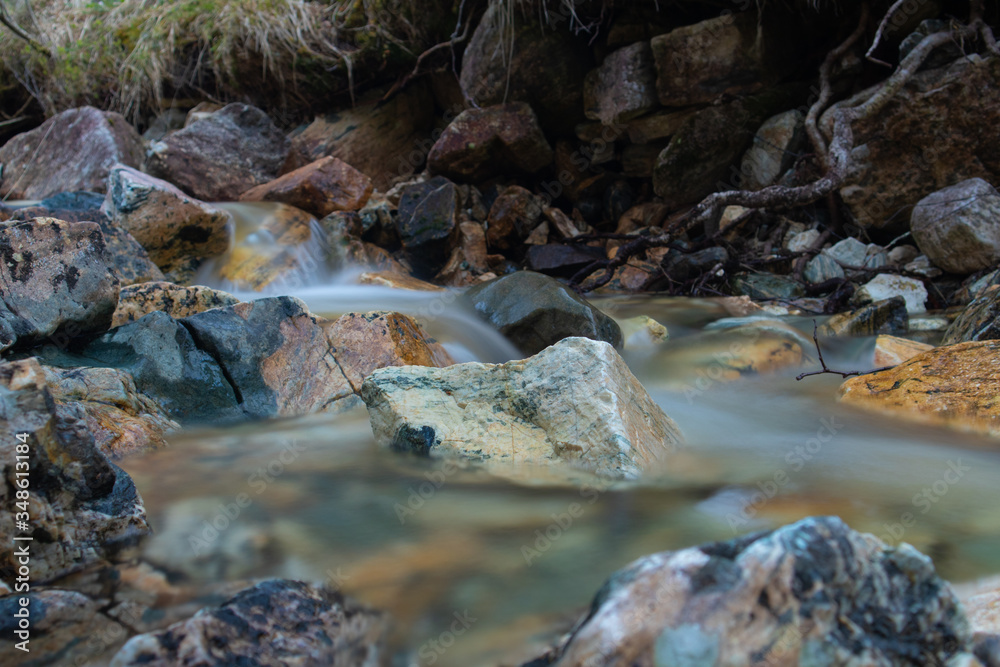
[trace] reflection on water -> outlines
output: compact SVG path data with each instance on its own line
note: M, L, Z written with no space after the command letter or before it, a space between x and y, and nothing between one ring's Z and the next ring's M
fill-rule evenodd
M839 514L854 528L872 532L891 542L906 540L933 557L942 575L959 582L1000 571L1000 458L990 440L882 419L842 407L834 401L840 378L820 375L796 383L792 372L734 383L705 382L695 391L674 390L680 366L670 361L669 342L659 352L635 351L624 355L660 405L677 421L689 441L678 468L641 484L574 488L540 488L511 484L476 471L382 452L375 447L363 408L335 418L317 417L176 435L171 449L126 464L142 493L159 536L148 545L148 557L174 573L207 580L272 575L328 581L365 602L391 612L398 622L395 640L402 664L489 665L529 658L569 624L611 572L642 555L730 537L816 514ZM381 308L418 312L439 296L344 286L298 292L316 313ZM617 318L646 313L667 325L675 342L725 314L715 304L676 299L623 302L613 310ZM472 339L468 315L447 304L428 324L447 342L461 341L470 356L502 357L514 352ZM861 369L870 364L871 340L842 343L823 350L830 365ZM454 624L458 614L467 628L445 649L437 642ZM190 538L213 537L205 521L226 524L206 551ZM233 521L217 520L243 493L246 501ZM805 319L796 324L809 336L813 324Z

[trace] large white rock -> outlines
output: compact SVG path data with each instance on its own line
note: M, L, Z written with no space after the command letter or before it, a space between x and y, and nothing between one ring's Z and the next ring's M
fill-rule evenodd
M585 338L567 338L530 358L498 365L469 363L440 368L405 366L375 370L365 381L360 392L367 405L374 434L381 445L430 456L460 458L482 462L491 467L540 466L567 464L610 478L630 479L657 468L684 442L677 426L650 397L611 345Z
M946 271L959 274L969 274L995 265L1000 258L1000 195L991 184L979 178L972 178L933 193L921 199L914 209L911 218L911 233L920 250L936 265Z

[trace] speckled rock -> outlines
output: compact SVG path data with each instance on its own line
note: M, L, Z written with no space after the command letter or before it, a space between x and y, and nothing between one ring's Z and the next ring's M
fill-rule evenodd
M1000 436L1000 397L995 390L1000 378L1000 341L989 340L944 346L925 352L890 370L848 379L840 387L840 397L843 402L869 410L925 423L944 425L961 430Z
M306 665L356 665L360 667L376 667L387 662L388 617L342 597L341 593L293 581L271 579L241 592L219 607L203 609L189 620L174 624L163 630L134 637L118 652L110 664L114 667L165 667L183 664L192 667L222 667L230 665L258 665L262 667L283 667L292 663Z
M208 352L213 360L220 365L242 411L250 418L301 415L333 408L334 402L352 395L352 388L333 355L333 350L324 330L302 302L292 297L272 297L207 311L182 319L180 323L189 331L198 347Z
M1000 195L992 185L980 178L973 178L939 190L921 199L912 210L910 229L914 240L920 249L937 266L951 273L968 274L995 266L1000 259Z
M905 232L911 208L927 195L963 180L977 177L1000 184L1000 155L990 147L1000 144L1000 58L960 58L947 67L918 72L882 111L852 125L855 146L851 158L851 170L840 194L856 222L864 228L884 229L883 237ZM834 105L821 117L821 127L828 133L835 110L843 106L856 106L871 95L877 86Z
M252 188L240 195L240 201L267 201L282 202L306 211L319 218L336 211L354 211L362 208L372 193L373 187L371 179L348 164L336 158L327 156L293 171L287 173L274 180Z
M196 198L208 201L233 201L252 187L271 181L277 177L287 157L290 145L289 140L263 111L251 105L234 103L198 120L150 145L145 170L154 177L165 179Z
M97 333L109 329L119 293L119 280L110 267L103 236L97 224L88 222L70 223L48 218L39 218L29 221L0 224L0 337L0 352L16 344L27 345L47 340L62 346L71 338L83 334Z
M881 334L876 339L873 362L874 366L880 368L891 366L896 366L924 352L931 350L935 347L929 344L889 335Z
M169 272L177 269L192 261L220 255L228 249L231 235L230 215L226 212L190 197L171 184L123 165L117 165L111 170L107 195L102 209L112 222L131 234L145 249L152 261L163 270Z
M969 304L949 326L942 340L943 345L972 341L1000 339L1000 286L992 285L987 288Z
M433 174L443 175L457 181L478 182L497 174L515 171L535 173L553 161L553 151L538 125L537 118L529 105L519 102L462 111L445 129L432 148L427 159L428 170Z
M324 327L335 350L334 355L354 391L359 393L364 379L377 368L404 366L446 367L454 363L447 351L435 340L427 336L417 322L410 317L399 313L373 311L366 313L347 313Z
M913 278L883 273L876 276L858 289L852 299L856 303L860 304L877 302L897 296L901 296L905 301L907 311L911 314L926 312L925 304L928 294L923 282Z
M806 139L804 124L805 117L801 111L794 109L771 117L756 131L752 145L744 155L740 168L741 180L740 185L743 189L758 190L775 183L794 163Z
M150 532L144 508L130 477L101 454L86 426L83 410L74 405L57 406L47 386L44 372L36 359L29 359L0 364L0 474L5 482L0 485L0 578L9 585L14 585L16 568L14 550L22 544L14 541L14 535L27 534L35 538L30 544L32 585L44 582L101 559L113 559L114 555ZM28 530L15 530L15 490L20 489L17 464L19 454L27 457L31 473ZM23 441L16 436L24 433Z
M827 321L820 329L821 334L827 336L870 336L882 334L900 335L907 333L909 326L909 316L904 297L896 295L870 304L854 310L836 314Z
M87 428L93 436L97 447L109 460L117 460L129 455L156 450L167 446L165 435L180 428L179 424L166 416L155 401L139 392L131 375L127 371L111 368L96 368L84 367L68 369L44 367L46 380L57 405L76 405L84 411Z
M184 286L162 281L135 284L121 289L118 304L113 316L112 326L116 327L138 319L151 312L162 311L176 319L181 318L211 309L234 305L240 302L237 298L223 291L199 285L191 286Z
M588 118L600 121L606 125L612 125L627 121L657 107L656 78L652 52L648 42L639 42L617 50L606 56L600 67L590 72L585 78L583 96L585 112Z
M375 437L381 445L434 458L461 458L481 462L495 472L518 475L524 467L560 465L579 468L610 478L634 478L663 469L683 441L677 425L655 404L610 344L583 338L567 338L531 358L499 365L468 363L437 369L411 366L376 370L365 381L360 395L367 405Z
M580 336L607 342L616 347L622 347L622 333L616 322L555 279L529 271L519 271L471 288L462 296L463 300L527 355L534 354L565 338Z
M817 517L767 532L673 552L665 552L643 557L610 577L596 597L589 614L561 645L531 665L577 667L600 664L609 667L767 664L775 667L867 665L882 667L915 664L951 664L971 648L971 631L952 588L936 575L931 560L906 544L892 548L872 536L853 531L837 517Z
M142 160L143 150L141 139L133 127L118 113L101 111L89 106L64 111L50 118L34 130L17 135L0 148L0 161L4 166L0 183L0 195L12 199L42 199L61 192L84 190L104 193L109 170L116 162L138 167Z

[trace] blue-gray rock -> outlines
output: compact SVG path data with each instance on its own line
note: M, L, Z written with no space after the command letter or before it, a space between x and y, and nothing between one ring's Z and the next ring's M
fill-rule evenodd
M739 295L745 295L755 300L780 299L794 299L804 295L804 291L801 285L791 277L766 273L753 273L744 272L733 275L731 283L734 294Z

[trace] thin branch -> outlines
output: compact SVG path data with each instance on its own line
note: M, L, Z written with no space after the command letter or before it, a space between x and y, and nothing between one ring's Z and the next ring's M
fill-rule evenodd
M806 377L824 374L832 374L839 375L843 378L875 373L885 371L895 367L889 366L867 371L851 371L845 372L833 370L828 367L823 357L820 345L818 339L816 319L812 320L814 325L813 339L822 369L820 371L804 372L795 377L798 382Z
M890 64L874 57L872 55L879 45L884 32L892 17L899 8L910 0L897 0L887 11L879 25L871 46L866 53L865 57L872 62L886 66L891 68Z

